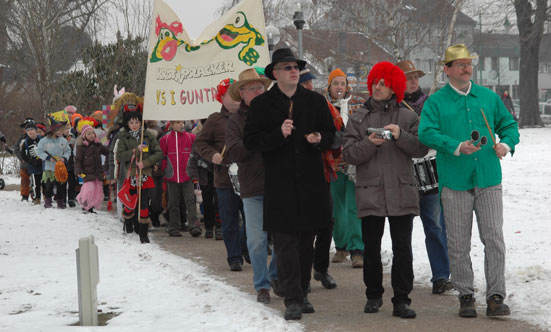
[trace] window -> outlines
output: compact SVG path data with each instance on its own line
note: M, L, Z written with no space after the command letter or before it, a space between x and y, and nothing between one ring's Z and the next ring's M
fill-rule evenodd
M433 72L434 66L434 61L433 59L429 59L428 62L428 72L431 73Z
M545 63L545 65L544 72L549 73L551 73L551 63L547 62L549 63Z
M491 70L493 70L497 72L499 71L499 58L497 57L491 57Z
M479 59L479 70L484 71L485 69L485 57L482 57L482 55Z
M519 58L517 57L509 57L509 70L512 71L518 71L519 69Z

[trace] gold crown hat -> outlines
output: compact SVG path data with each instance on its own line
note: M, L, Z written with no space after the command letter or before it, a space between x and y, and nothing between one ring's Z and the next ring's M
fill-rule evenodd
M456 60L463 59L473 59L478 58L478 55L471 55L468 50L466 46L463 44L459 44L448 47L445 52L445 59L439 63L442 65L446 65L445 64Z
M250 68L241 72L238 77L238 80L231 84L229 88L229 92L231 97L236 101L240 101L242 100L241 96L239 92L242 86L248 83L257 81L263 84L265 89L267 89L271 83L271 79L260 77L254 68Z
M404 72L407 76L407 74L417 72L419 78L425 76L425 75L424 71L420 69L416 69L416 68L412 61L408 60L404 60L397 63L395 64Z

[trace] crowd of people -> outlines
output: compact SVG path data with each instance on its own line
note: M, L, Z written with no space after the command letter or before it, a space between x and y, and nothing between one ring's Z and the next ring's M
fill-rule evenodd
M332 71L322 95L312 90L314 77L304 60L296 58L289 48L276 50L268 67L246 69L235 78L224 79L217 87L216 99L222 108L203 120L158 122L142 120L142 99L130 92L115 96L109 128L104 129L96 113L83 118L74 108L67 109L68 122L49 119L49 129L30 118L20 125L25 131L15 147L21 162L21 198L40 205L43 194L45 208L51 208L55 199L58 208L79 206L87 213L93 213L106 201L115 200L125 233L137 232L142 243L149 243L148 229L166 218L169 237L181 237L183 228L191 234L224 241L230 271L241 271L244 260L253 264L253 283L259 302L270 303L270 291L284 298L286 320L296 320L316 310L308 298L311 275L327 289L337 288L337 282L329 273L331 240L337 248L332 263L351 262L352 268L362 268L367 300L364 313L377 313L383 304L383 275L381 257L381 239L388 219L393 252L391 276L393 315L402 318L416 318L410 299L414 279L411 241L414 216L420 216L426 239L426 248L432 272L432 294L442 294L454 288L459 294L460 317L477 317L470 253L473 210L485 250L487 317L509 315L504 278L505 255L500 158L513 151L519 140L518 125L497 94L471 82L473 57L463 44L448 47L442 65L450 83L429 97L419 88L419 78L425 74L410 61L376 63L367 76L368 99L353 95L345 73L339 68Z

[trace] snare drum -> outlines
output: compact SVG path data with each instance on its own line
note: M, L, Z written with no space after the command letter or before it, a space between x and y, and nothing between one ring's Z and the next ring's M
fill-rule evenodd
M240 186L238 178L238 166L236 163L232 163L229 167L228 169L228 173L233 187L234 191L237 195L240 195Z
M433 189L438 188L438 178L436 170L436 157L434 156L421 159L414 159L413 169L415 177L417 181L417 186L420 191L426 192Z

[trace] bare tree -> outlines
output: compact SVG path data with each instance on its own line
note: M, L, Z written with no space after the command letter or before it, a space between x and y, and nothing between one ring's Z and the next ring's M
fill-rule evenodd
M539 111L538 98L538 77L540 44L543 36L544 28L544 22L550 18L550 6L547 0L535 0L535 8L533 1L525 0L514 0L514 4L516 12L520 41L520 61L519 84L520 94L522 97L520 100L520 106L523 111L520 115L520 126L543 126Z
M13 51L12 56L19 57L17 60L31 69L24 73L27 81L33 82L39 95L43 112L47 113L51 105L51 97L55 82L56 64L67 60L62 58L55 58L56 52L64 46L58 42L75 36L74 31L84 32L94 14L108 0L64 0L60 1L48 0L11 0L10 12L7 18L6 28L8 41L8 48ZM73 32L69 35L63 35L66 27L71 27Z

